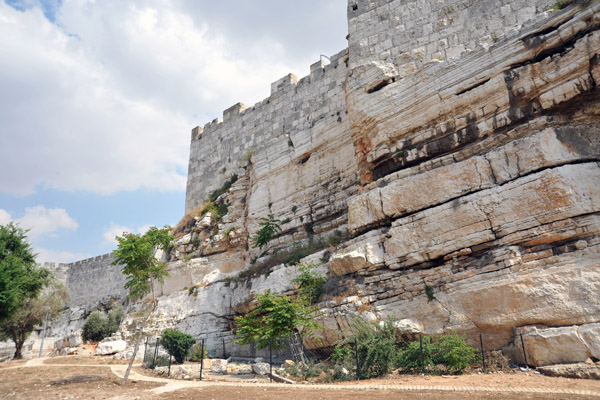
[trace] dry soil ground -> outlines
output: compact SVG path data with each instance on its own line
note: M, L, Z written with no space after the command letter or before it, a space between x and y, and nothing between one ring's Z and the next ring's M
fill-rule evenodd
M600 381L553 378L528 373L494 374L481 374L445 377L435 376L409 376L327 385L290 385L265 383L180 381L157 378L138 367L134 368L130 380L125 387L118 386L126 366L123 362L97 357L71 356L11 362L0 364L0 399L7 399L225 399L229 400L238 399L311 399L437 399L600 399Z

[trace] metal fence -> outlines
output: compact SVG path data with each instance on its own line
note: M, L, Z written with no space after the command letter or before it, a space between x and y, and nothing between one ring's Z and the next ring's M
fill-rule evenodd
M302 343L296 333L284 341L284 347L280 349L275 349L271 346L265 349L257 349L254 344L246 345L241 345L223 337L213 338L208 337L196 338L195 346L200 346L199 351L203 355L202 359L206 358L217 359L225 359L236 362L254 362L260 358L269 363L271 372L274 365L280 365L286 360L292 360L297 363L319 362L325 360L330 359L333 349L331 348L309 350ZM160 337L146 338L145 344L143 364L152 369L157 367L168 366L170 376L170 368L173 361L166 349L162 346ZM349 343L354 355L353 365L348 368L355 379L361 379L364 360L360 360L359 343L356 339L353 343ZM485 350L483 334L479 334L479 351L483 372L490 368L485 355L491 352ZM421 365L421 373L427 373L424 357L423 342L423 335L415 335L419 337ZM525 361L525 365L527 368L527 356L522 334L520 334L521 353ZM185 359L189 361L198 348L192 348ZM202 379L203 363L200 363L200 379Z
M255 344L244 345L238 344L230 338L201 337L197 339L184 360L190 361L194 355L193 353L198 351L207 358L216 359L226 359L231 361L251 363L261 359L270 364L270 370L275 365L280 365L286 360L292 360L298 363L316 362L330 356L330 351L321 349L310 350L305 347L297 334L293 334L289 338L285 339L283 348L276 349L271 346L264 349L258 349ZM159 367L169 367L169 374L173 360L167 350L163 347L161 337L147 337L144 344L144 350L143 365L152 369ZM202 379L202 371L199 378Z

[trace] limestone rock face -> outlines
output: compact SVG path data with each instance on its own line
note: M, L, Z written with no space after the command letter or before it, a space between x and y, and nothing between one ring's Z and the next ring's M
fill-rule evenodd
M265 352L235 343L234 317L253 308L253 295L269 290L293 295L300 270L289 259L315 265L327 279L318 305L321 340L305 340L309 348L332 346L358 317L377 322L395 315L399 329L431 335L455 330L473 344L478 344L480 333L487 350L501 349L514 360L538 366L561 362L580 362L599 357L600 282L600 3L573 4L563 10L549 11L555 0L465 0L459 8L444 1L348 1L349 47L326 62L313 63L309 76L299 79L290 74L271 84L271 96L249 108L237 103L216 120L192 131L186 210L174 250L165 256L172 274L160 288L156 315L148 325L146 334L157 334L171 326L206 340L211 357L266 357ZM268 214L279 220L280 230L264 249L253 247L253 238ZM197 207L211 200L227 213L221 216ZM126 319L125 326L134 326L133 312ZM132 305L134 312L141 312L144 303ZM520 334L527 350L523 355Z

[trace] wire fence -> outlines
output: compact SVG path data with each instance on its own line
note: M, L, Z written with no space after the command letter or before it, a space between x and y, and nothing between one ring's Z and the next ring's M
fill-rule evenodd
M309 349L305 347L299 337L295 334L284 340L284 347L276 349L271 346L264 349L258 349L254 344L246 345L237 344L232 338L218 337L208 337L196 338L196 343L192 347L185 358L186 361L194 361L200 363L199 379L202 379L204 365L203 360L208 359L223 359L232 362L250 363L265 362L269 363L269 374L272 379L272 370L274 365L280 366L288 359L300 364L315 363L330 359L334 348ZM169 377L173 359L162 345L160 337L147 337L145 343L143 364L147 367L153 369L157 367L168 367ZM494 351L490 350L485 350L483 334L480 334L477 352L479 353L483 372L494 371L496 361L492 359ZM356 380L364 378L363 369L365 360L361 360L359 349L360 343L356 339L350 346L353 353L353 365L348 368ZM420 365L421 373L428 373L426 366L423 344L423 335L415 335L419 337L420 357ZM523 357L525 366L527 367L527 355L523 335L515 337L520 340L519 356Z
M229 338L222 337L218 338L202 337L195 338L195 343L190 349L185 358L186 361L194 361L200 363L204 359L222 359L234 362L244 362L248 363L263 362L269 362L270 374L274 365L280 365L287 360L291 360L297 363L317 362L330 356L331 350L325 349L314 349L310 350L304 346L296 333L283 340L284 346L280 348L268 347L260 350L255 344L244 345L239 344ZM161 337L147 337L144 344L144 352L143 365L152 369L159 367L169 367L169 375L173 359L163 345ZM200 379L202 379L202 373L203 365L201 365Z

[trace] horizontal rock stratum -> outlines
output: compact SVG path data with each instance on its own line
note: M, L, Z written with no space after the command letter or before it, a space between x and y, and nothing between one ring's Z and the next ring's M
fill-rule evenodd
M405 329L430 334L454 331L465 334L474 344L482 333L486 349L501 349L514 360L537 365L598 359L600 312L600 98L600 2L576 2L560 10L553 10L554 1L496 0L426 1L348 0L349 48L331 57L331 63L313 63L310 75L300 79L290 74L273 83L270 97L250 107L239 103L223 112L223 117L192 131L186 206L187 215L177 229L178 244L169 256L171 276L162 287L157 316L147 334L172 326L208 340L208 348L225 346L227 354L258 355L233 343L232 318L249 309L252 294L268 290L292 293L299 267L278 262L273 255L311 247L302 263L322 263L318 270L327 275L326 291L320 300L321 322L326 328L321 341L305 342L311 347L329 347L357 315L376 321L394 314ZM281 221L281 232L269 245L267 255L251 246L250 238L269 213ZM211 213L198 215L212 192L215 205L227 208L220 219Z

